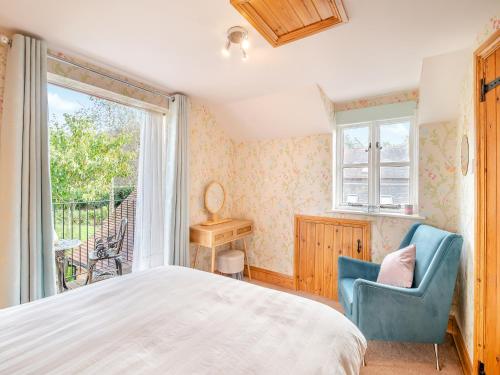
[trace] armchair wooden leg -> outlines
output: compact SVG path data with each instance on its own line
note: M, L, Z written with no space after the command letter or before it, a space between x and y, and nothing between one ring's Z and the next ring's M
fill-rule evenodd
M365 356L363 356L362 362L362 366L365 367L366 367L366 365Z
M434 344L434 348L436 361L436 367L437 371L440 371L439 357L438 352L438 344Z

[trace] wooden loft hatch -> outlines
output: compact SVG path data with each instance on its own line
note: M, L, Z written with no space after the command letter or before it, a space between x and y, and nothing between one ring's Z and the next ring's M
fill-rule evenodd
M274 48L282 45L314 34L343 23L347 22L347 16L343 5L342 0L231 0L231 3L256 29Z

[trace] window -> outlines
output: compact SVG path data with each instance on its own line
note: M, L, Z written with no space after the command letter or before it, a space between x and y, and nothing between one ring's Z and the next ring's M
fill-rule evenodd
M417 201L416 154L415 133L413 117L405 117L396 119L373 121L339 126L337 133L337 147L336 160L337 172L336 207L340 209L364 209L368 211L383 211L396 212L402 209L404 205L411 204L416 207Z

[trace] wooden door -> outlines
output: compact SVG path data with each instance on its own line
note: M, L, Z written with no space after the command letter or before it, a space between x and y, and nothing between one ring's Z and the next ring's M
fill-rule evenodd
M338 300L337 285L337 267L338 257L342 255L364 260L370 260L370 222L364 221L304 216L296 216L295 221L295 269L296 289Z
M500 79L500 31L476 54L476 69L477 91L476 95L478 179L478 192L477 213L478 225L476 257L476 302L475 327L476 331L475 354L475 373L483 367L485 375L500 374L500 238L498 234L500 230L500 86L495 86L495 81Z

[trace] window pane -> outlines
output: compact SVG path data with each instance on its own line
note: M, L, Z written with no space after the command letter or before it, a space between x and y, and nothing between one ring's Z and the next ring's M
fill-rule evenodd
M409 166L403 167L380 167L380 204L409 204Z
M369 142L369 127L356 127L354 128L347 128L343 130L343 143L344 147L343 164L364 164L368 163L368 152L366 152Z
M343 168L343 203L355 203L368 204L368 167L362 167L360 168Z
M380 144L382 147L380 154L380 162L409 162L409 147L410 125L410 121L401 121L403 122L380 125Z

